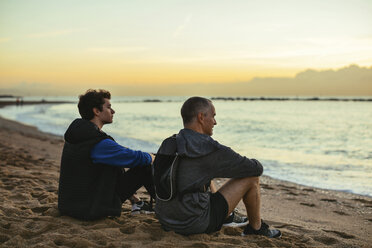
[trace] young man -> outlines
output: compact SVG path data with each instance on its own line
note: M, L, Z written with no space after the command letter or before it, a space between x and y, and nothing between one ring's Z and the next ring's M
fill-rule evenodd
M171 154L176 150L178 157L177 196L169 201L164 201L157 199L155 210L157 216L164 229L175 231L182 234L209 233L220 230L226 219L242 199L245 205L249 222L243 231L243 235L254 234L263 235L271 238L282 236L280 231L271 229L261 220L260 211L260 192L259 177L263 171L262 165L256 159L249 159L238 154L228 147L222 145L212 139L213 127L217 124L215 118L215 108L210 100L199 97L191 97L183 105L181 111L184 127L177 135L164 140L157 154ZM215 193L206 191L213 178L232 178Z
M116 143L114 139L101 130L104 125L112 123L115 111L112 109L110 101L111 96L109 92L104 90L88 90L84 95L80 95L78 107L82 119L77 119L72 122L65 133L65 143L62 154L60 173L58 197L58 207L62 215L66 215L81 219L90 220L111 216L120 216L122 203L128 199L132 199L132 209L133 213L141 211L153 211L148 203L136 199L133 195L140 187L145 186L150 195L154 197L154 187L152 181L150 166L154 159L154 155L144 152L131 150ZM130 167L128 171L123 170Z

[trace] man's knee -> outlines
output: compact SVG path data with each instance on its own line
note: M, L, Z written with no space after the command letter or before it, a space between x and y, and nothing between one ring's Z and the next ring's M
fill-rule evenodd
M259 177L246 177L242 178L234 178L229 180L226 184L221 187L218 191L223 194L225 198L229 198L231 194L235 196L237 192L237 194L242 196L248 191L252 189L257 189L258 191L260 187L259 182Z
M246 177L245 180L246 180L249 187L249 188L254 187L258 187L259 189L260 182L260 178L258 177Z

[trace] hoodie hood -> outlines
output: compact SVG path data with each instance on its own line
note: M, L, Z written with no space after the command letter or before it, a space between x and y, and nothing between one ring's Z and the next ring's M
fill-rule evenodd
M181 129L176 137L177 147L177 151L180 156L184 156L192 158L202 157L218 150L221 146L220 144L208 135L199 133L194 131L190 129Z
M99 129L95 124L90 121L82 119L78 118L80 119L75 119L70 125L65 133L64 137L66 142L73 144L75 144L83 142L95 138L107 136L105 133L100 130Z

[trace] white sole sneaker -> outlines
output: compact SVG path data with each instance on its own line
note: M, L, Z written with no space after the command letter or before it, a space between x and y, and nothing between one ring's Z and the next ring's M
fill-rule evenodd
M132 210L131 215L146 214L146 215L149 214L153 214L156 212L152 211L138 210L134 211L133 212Z
M247 225L248 224L248 220L247 222L237 223L234 222L230 223L223 224L224 227L242 227Z

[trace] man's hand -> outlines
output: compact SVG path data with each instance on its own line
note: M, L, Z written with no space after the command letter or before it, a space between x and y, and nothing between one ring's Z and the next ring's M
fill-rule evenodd
M152 165L155 159L155 155L153 153L149 153L152 159L151 164Z
M212 193L216 193L217 191L216 185L215 185L213 180L211 180L210 189Z

